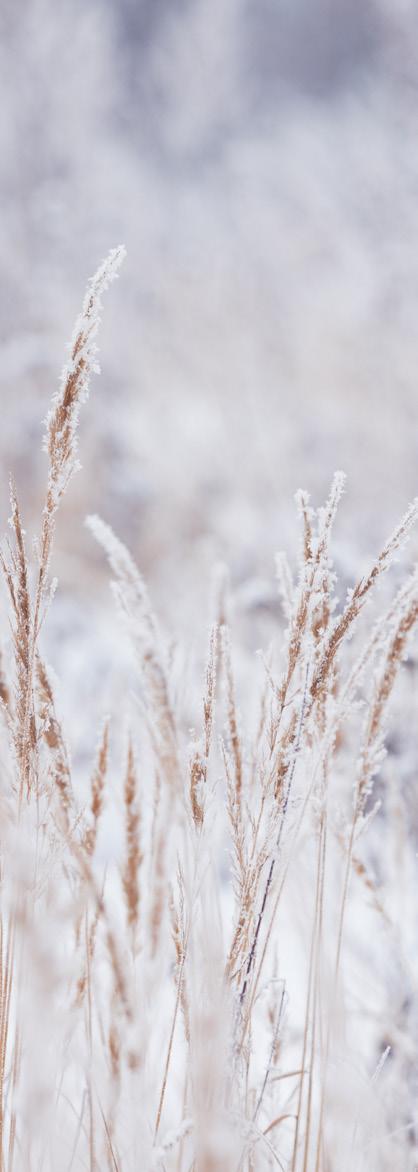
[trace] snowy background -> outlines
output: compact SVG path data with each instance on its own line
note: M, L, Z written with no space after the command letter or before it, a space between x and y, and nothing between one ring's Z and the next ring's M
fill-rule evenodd
M226 560L249 650L264 643L277 608L272 554L280 547L295 551L293 492L302 484L318 503L325 498L333 471L341 467L348 473L348 490L337 526L335 556L344 587L390 531L418 486L417 303L418 273L418 22L416 5L408 0L60 0L35 0L23 5L3 0L0 13L1 295L0 311L1 461L0 502L4 528L9 513L7 481L10 468L16 477L29 535L37 531L47 465L41 450L42 425L88 279L110 247L123 241L129 253L119 281L107 298L100 342L102 371L82 418L80 448L83 469L73 484L60 519L54 566L61 583L50 619L49 656L59 677L66 675L66 705L83 696L96 721L121 683L110 681L109 660L121 647L111 625L106 566L83 524L86 512L99 512L130 545L168 629L193 637L209 614L211 566Z

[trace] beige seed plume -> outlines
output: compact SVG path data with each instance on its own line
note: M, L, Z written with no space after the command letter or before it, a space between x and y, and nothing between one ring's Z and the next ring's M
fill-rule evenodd
M49 457L48 485L43 518L39 565L38 599L36 609L38 614L49 566L57 508L71 477L77 469L77 430L80 407L88 397L91 374L98 371L96 339L101 319L102 296L116 276L126 254L125 247L119 246L110 252L88 284L81 313L75 324L70 350L70 361L63 369L59 390L53 398L50 412L47 417L44 445Z
M126 250L121 246L111 251L88 285L81 313L74 328L69 362L63 371L59 389L53 400L46 424L45 447L49 457L48 483L42 518L41 537L37 547L38 557L37 579L33 599L30 592L24 534L16 491L12 482L10 493L12 511L10 525L14 534L14 546L0 555L0 562L6 582L12 609L16 672L16 695L14 733L15 749L20 771L19 794L28 793L37 785L37 737L34 698L34 679L38 638L48 601L48 578L57 509L70 478L77 468L77 429L80 406L87 396L92 372L98 369L96 337L100 322L101 297L116 276Z
M84 846L87 852L91 857L94 853L97 837L98 827L99 821L103 806L104 789L107 771L109 746L109 721L107 718L104 723L99 745L96 764L93 772L91 784L91 823L86 832L84 840Z
M140 895L139 884L139 870L142 860L142 853L140 843L140 816L138 800L138 792L137 773L132 741L129 740L124 792L125 808L126 860L123 875L123 885L126 902L128 923L132 934L133 947L135 944L138 926Z
M76 435L80 405L87 399L91 374L98 371L96 338L101 319L102 296L116 276L126 254L124 247L120 246L110 252L88 284L81 313L76 322L71 343L70 360L63 370L59 392L53 398L51 410L46 421L45 447L49 454L50 466L46 511L55 510L69 479L76 467L77 440Z

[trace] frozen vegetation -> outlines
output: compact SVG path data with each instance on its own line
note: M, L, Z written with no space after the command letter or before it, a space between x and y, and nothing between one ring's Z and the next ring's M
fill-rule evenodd
M23 7L4 0L0 13L1 297L0 310L0 497L3 508L0 709L0 1172L149 1172L259 1172L414 1172L418 1166L417 665L418 578L416 289L418 210L416 11L410 0L337 0L256 0L32 0ZM118 239L128 247L113 249L90 283L51 405L68 330L89 272ZM104 296L100 379L95 345Z
M145 583L128 550L102 518L90 514L86 525L108 558L121 632L131 644L132 664L121 661L129 679L102 725L88 794L84 769L73 772L70 749L41 646L57 586L50 571L57 512L77 466L77 428L92 374L98 371L96 338L103 294L118 272L125 249L111 251L88 287L59 387L46 422L45 446L49 468L39 536L29 556L16 486L11 481L11 534L1 556L10 632L1 679L2 804L0 998L0 1144L5 1169L67 1168L264 1169L407 1169L415 1152L416 857L403 790L399 747L409 745L406 670L418 612L418 572L406 562L398 588L389 572L418 519L418 502L412 503L367 570L338 601L331 551L333 526L345 484L344 473L335 473L326 505L314 511L307 492L297 493L299 565L295 579L284 552L276 557L277 584L285 625L272 623L270 645L236 669L229 577L221 566L212 578L212 612L205 671L192 653L192 640L174 641L160 630ZM399 751L385 752L388 713ZM400 674L404 704L392 715Z

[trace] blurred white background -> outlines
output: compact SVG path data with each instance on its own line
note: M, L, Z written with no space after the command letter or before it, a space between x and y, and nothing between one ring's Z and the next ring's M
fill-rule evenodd
M84 468L72 485L60 522L54 566L61 581L51 629L58 648L71 642L75 678L85 671L85 638L100 599L107 614L106 569L82 523L86 512L99 512L131 546L166 623L187 627L192 607L206 614L211 565L226 560L237 596L272 608L273 552L294 543L294 491L303 484L318 503L326 496L332 472L341 466L348 474L348 490L337 531L336 557L344 583L377 548L417 489L418 112L417 6L407 0L63 0L33 0L23 5L3 0L0 13L1 301L0 307L1 457L0 502L4 528L8 514L8 472L16 476L29 535L37 529L46 469L41 449L42 426L88 277L111 246L124 242L129 257L106 302L100 344L102 369L81 422L80 457ZM258 647L263 633L256 624L249 642Z

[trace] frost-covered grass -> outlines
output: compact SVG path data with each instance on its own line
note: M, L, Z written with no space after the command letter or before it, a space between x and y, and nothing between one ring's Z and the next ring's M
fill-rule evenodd
M39 539L29 557L15 485L11 489L11 533L1 557L11 634L2 660L1 727L0 1147L6 1172L87 1169L248 1172L277 1167L293 1172L408 1172L418 1157L416 1126L416 857L404 779L416 769L408 730L410 650L418 617L418 575L403 552L418 513L416 501L344 599L337 600L331 536L346 478L336 472L325 507L314 510L305 491L297 496L299 562L296 579L283 552L275 560L284 623L261 654L242 657L233 624L228 574L218 569L211 584L212 610L205 670L162 632L143 579L129 552L103 519L89 516L87 525L109 561L117 611L108 618L133 645L133 684L117 711L104 714L91 781L73 775L70 752L43 651L45 622L53 602L52 551L58 507L77 464L77 418L96 364L95 342L102 294L120 266L124 250L116 249L91 281L45 430L49 469ZM402 578L392 586L391 565L402 554ZM385 740L388 724L393 751L386 756Z

